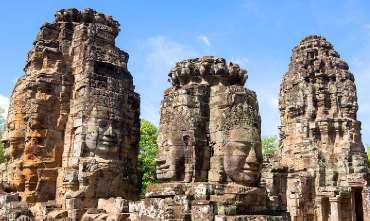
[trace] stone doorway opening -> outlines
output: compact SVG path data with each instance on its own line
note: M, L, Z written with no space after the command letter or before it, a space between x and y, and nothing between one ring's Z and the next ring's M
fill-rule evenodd
M331 213L330 208L331 210L329 199L328 197L324 197L322 200L322 220L325 221L329 221L329 218Z
M355 188L353 189L354 193L354 209L356 217L356 221L363 221L363 205L362 192L362 188Z

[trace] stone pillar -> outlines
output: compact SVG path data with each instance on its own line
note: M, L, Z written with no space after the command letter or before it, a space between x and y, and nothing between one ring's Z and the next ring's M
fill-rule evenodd
M351 197L350 195L351 199L351 214L352 212L351 219L352 221L356 221L356 210L355 205L356 207L355 200L355 193L353 192L351 192Z
M330 217L330 221L341 221L341 215L340 200L340 196L334 196L336 197L331 197L329 198L330 206L330 210L331 212Z
M317 197L315 200L315 217L317 221L324 221L323 218L323 212L322 197Z
M363 207L364 221L370 221L370 190L369 188L365 188L363 191L362 195L363 201Z

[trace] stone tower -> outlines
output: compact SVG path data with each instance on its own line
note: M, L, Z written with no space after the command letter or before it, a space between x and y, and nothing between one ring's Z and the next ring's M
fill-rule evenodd
M343 60L326 39L320 36L307 36L293 50L288 72L284 76L281 84L280 93L279 108L281 113L280 144L281 165L289 167L287 201L292 220L321 220L326 221L359 220L370 220L367 207L368 199L367 193L368 189L368 160L361 139L361 124L357 119L357 112L358 108L356 90L353 74L349 70L347 63Z
M99 198L120 197L127 199L135 199L138 192L137 162L139 131L139 95L134 92L133 79L127 68L128 54L115 46L115 40L119 31L119 23L110 17L90 9L79 11L75 9L69 9L56 12L54 22L44 24L41 28L31 51L29 52L24 76L18 81L13 92L4 140L6 156L6 162L3 166L2 181L8 191L20 193L22 200L31 204L53 200L64 209L69 211L70 218L77 219L86 208L96 207Z
M162 103L158 139L157 174L160 184L149 186L145 201L130 204L131 219L136 220L250 220L258 219L263 220L285 220L284 208L272 208L265 189L260 183L262 160L260 129L260 118L256 95L253 91L244 88L244 84L247 79L247 72L235 64L226 62L224 58L210 57L202 57L178 62L169 74L172 87L165 91Z

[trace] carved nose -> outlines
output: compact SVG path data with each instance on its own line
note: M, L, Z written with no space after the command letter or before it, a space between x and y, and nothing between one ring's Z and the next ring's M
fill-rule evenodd
M247 157L246 162L248 163L252 163L250 164L256 163L257 159L257 155L255 149L256 148L251 148Z
M105 131L103 135L106 137L110 137L110 138L114 137L113 129L111 125L109 125L109 126L106 131Z

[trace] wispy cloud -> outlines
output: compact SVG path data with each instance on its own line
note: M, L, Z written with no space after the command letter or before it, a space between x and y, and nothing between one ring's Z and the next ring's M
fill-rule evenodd
M276 97L270 97L269 99L269 103L271 107L271 108L276 109L280 108L279 107L279 99Z
M243 0L241 6L241 7L245 9L251 14L255 17L260 19L263 18L264 18L264 14L263 7L260 6L259 1L255 0Z
M146 62L151 66L161 70L169 68L174 65L177 61L191 57L195 54L194 50L187 46L183 44L171 40L166 37L162 36L155 36L157 37L152 37L146 40L146 47L148 51L146 58Z
M363 32L367 35L369 36L370 34L370 23L366 24L365 24L361 27L363 27Z
M264 93L257 93L259 106L260 106L260 112L262 120L262 126L261 124L262 130L262 136L276 136L278 133L278 127L280 123L278 107L278 97L277 97L270 92L269 91L265 91L265 95Z
M349 59L349 63L351 70L353 73L355 78L355 82L357 87L358 103L359 107L358 114L358 118L362 123L362 129L363 139L364 143L370 143L370 136L369 138L370 130L370 101L367 96L370 94L370 90L368 86L368 82L370 81L370 66L369 62L370 56L370 50L369 46L366 47L362 48L362 52L358 54L354 55ZM370 23L369 25L369 33L370 31ZM369 43L369 41L366 42Z
M0 94L0 108L4 109L5 112L1 115L4 117L6 117L9 105L9 98L5 96Z
M199 54L196 49L181 42L176 41L166 36L159 35L159 36L150 37L141 43L142 46L138 56L135 57L133 62L139 67L137 67L143 74L136 73L135 80L137 88L141 96L141 114L142 118L146 119L159 126L159 120L160 104L163 97L163 91L170 86L167 81L170 69L174 67L175 63L179 61L197 56Z
M247 57L237 57L233 58L233 57L229 60L232 62L239 65L240 66L245 68L247 65L249 61Z
M199 35L201 36L197 36L198 41L202 42L202 43L208 47L212 46L211 45L210 41L208 37L204 35Z

